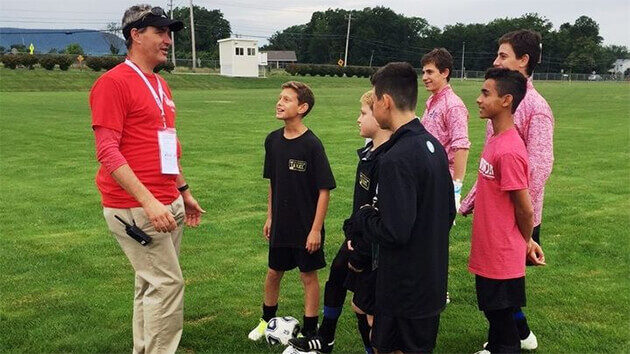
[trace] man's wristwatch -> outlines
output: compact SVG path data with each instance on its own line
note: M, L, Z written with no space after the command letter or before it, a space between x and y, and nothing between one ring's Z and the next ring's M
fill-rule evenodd
M187 184L185 184L179 187L176 188L179 190L180 194L181 193L189 189L189 185Z

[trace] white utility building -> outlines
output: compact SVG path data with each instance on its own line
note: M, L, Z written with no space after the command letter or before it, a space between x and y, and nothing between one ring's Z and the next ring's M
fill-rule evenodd
M219 44L221 75L225 76L240 77L259 77L259 65L260 61L258 49L258 40L254 39L238 38L225 38L217 41Z

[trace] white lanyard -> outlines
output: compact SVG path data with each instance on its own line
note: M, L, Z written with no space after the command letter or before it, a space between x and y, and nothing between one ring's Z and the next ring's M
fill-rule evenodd
M164 129L167 127L165 118L165 114L163 101L165 94L162 87L161 83L159 79L156 74L156 78L158 87L158 93L156 93L154 89L142 71L132 62L128 59L125 59L125 63L130 67L136 71L136 72L143 80L153 96L155 101L161 112L161 116Z

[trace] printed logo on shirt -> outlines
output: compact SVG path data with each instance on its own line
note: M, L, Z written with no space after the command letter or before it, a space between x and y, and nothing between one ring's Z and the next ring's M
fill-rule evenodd
M493 166L482 157L480 161L479 169L479 173L480 173L484 176L490 179L494 179L495 178Z
M289 159L289 170L301 172L305 172L306 171L307 163L306 161L302 161L293 159Z
M429 141L426 141L426 145L428 149L431 153L434 153L435 152L435 148L433 144Z
M359 181L360 186L366 190L369 191L370 183L370 179L362 172L360 172Z
M173 112L175 112L175 105L173 101L169 98L165 96L164 98L164 102L170 107Z

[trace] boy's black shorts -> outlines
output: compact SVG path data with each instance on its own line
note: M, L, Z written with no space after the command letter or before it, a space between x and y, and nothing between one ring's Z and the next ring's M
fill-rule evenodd
M387 315L378 314L374 316L374 325L372 331L372 345L380 352L392 352L399 350L405 353L428 353L432 352L435 346L439 325L439 315L431 317L418 319L410 319L398 317L391 317Z
M526 305L525 284L525 277L501 280L491 279L476 275L476 290L479 310L484 311L488 311L497 310L514 307L523 307Z
M300 272L309 272L324 268L326 265L323 247L310 255L305 248L275 247L269 247L268 262L269 268L278 271L287 271L298 267Z
M358 273L348 270L348 275L345 282L345 287L354 293L353 299L352 300L355 306L357 307L367 314L373 315L374 313L376 278L376 270L366 270Z

